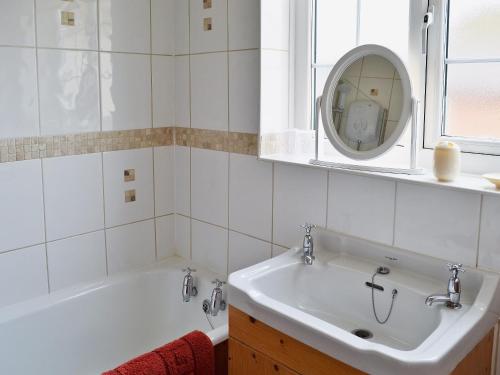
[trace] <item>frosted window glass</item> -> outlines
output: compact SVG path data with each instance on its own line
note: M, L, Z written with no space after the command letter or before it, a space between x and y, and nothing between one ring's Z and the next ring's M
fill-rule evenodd
M408 60L409 28L409 16L410 12L409 5L409 0L361 0L360 44L378 44L389 48L396 52L406 63Z
M448 66L446 107L447 111L445 135L480 138L500 138L500 63L475 63L473 64L453 64Z
M448 57L453 58L475 58L500 57L500 45L499 41L500 29L500 0L451 0L449 12L449 28Z
M316 63L321 64L334 64L347 52L356 46L357 10L357 1L353 0L317 0L316 39L317 44L316 49Z

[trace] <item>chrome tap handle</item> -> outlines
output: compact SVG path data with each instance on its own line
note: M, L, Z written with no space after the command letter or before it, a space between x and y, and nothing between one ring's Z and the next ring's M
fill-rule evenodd
M307 235L310 235L312 229L316 228L316 225L312 224L306 222L304 225L300 225L301 228L305 229Z
M462 264L454 264L450 263L446 265L448 266L450 272L452 272L455 277L457 276L459 272L465 272L465 269L464 269Z
M211 283L216 285L216 288L221 288L225 283L226 285L226 282L218 279L216 279L212 281L213 282Z
M184 272L187 272L188 275L197 271L196 269L192 269L189 267L186 268L181 270Z

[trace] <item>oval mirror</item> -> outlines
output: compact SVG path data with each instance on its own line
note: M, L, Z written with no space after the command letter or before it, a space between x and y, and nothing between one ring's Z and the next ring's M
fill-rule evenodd
M332 70L326 82L323 94L321 106L323 125L327 136L334 147L342 154L350 158L358 160L365 160L377 157L388 151L396 144L406 128L411 116L412 100L412 92L409 74L402 60L392 51L384 47L376 45L363 45L352 50L342 57Z

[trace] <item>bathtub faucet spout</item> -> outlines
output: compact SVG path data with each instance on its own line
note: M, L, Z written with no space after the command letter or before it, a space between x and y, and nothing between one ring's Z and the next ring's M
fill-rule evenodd
M226 282L217 279L212 282L216 285L212 292L211 299L204 300L203 305L203 309L206 314L210 314L212 316L217 316L219 312L226 309L226 303L223 299L223 295L222 286Z
M188 273L184 276L182 292L183 301L185 302L189 302L191 298L192 297L196 296L198 293L197 289L194 285L194 279L191 273L196 272L196 270L189 267L185 269L183 269L183 272L187 272Z

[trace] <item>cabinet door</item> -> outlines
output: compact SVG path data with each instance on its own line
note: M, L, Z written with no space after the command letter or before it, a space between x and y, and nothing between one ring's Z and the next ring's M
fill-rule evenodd
M298 375L298 373L292 371L284 366L261 353L245 345L234 339L230 338L229 341L229 375Z

